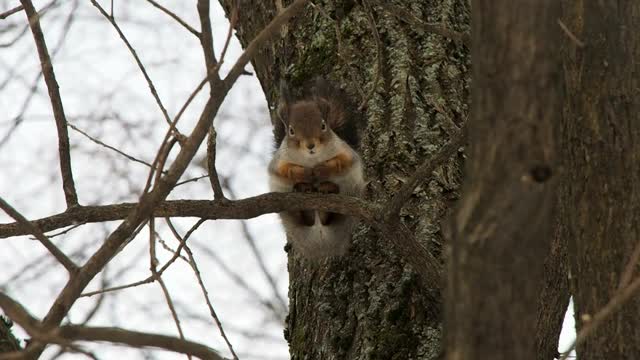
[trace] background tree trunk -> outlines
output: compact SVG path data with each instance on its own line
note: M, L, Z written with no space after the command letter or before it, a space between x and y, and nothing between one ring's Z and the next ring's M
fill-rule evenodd
M576 323L579 330L584 325L585 315L592 315L604 306L618 291L625 267L640 239L640 190L640 122L638 116L640 112L640 2L633 0L617 1L564 1L564 22L572 33L587 46L581 47L569 38L564 60L567 91L562 135L567 181L563 184L561 216L570 242L572 291L575 303ZM599 327L577 350L579 359L640 359L640 300L636 297L618 313Z
M379 2L371 0L359 1L316 1L289 25L281 40L263 51L253 64L272 109L277 99L277 82L285 76L295 88L320 75L343 87L358 105L364 102L368 126L363 141L366 172L370 181L367 198L384 200L396 191L418 166L448 140L466 118L469 86L469 49L462 45L460 33L468 31L469 11L467 0L433 1L402 0ZM403 263L390 243L363 225L357 232L349 255L341 259L314 265L289 256L290 290L290 310L285 335L289 342L292 359L432 359L438 357L442 335L439 290L423 288L412 269ZM419 188L401 213L404 223L426 247L439 257L442 244L440 223L458 196L462 158L461 154L438 170L435 179ZM239 37L244 45L276 14L278 1L243 0L237 28ZM425 22L440 24L449 36L435 35ZM233 1L221 0L228 12Z
M556 21L560 14L560 4L553 0L490 0L473 2L472 54L473 68L472 113L468 123L471 148L463 197L453 223L452 250L449 263L449 278L446 305L447 354L449 359L536 359L536 329L538 301L541 289L545 262L553 234L551 213L554 191L552 177L556 171L554 125L561 119L560 61L556 54L559 42L559 32Z
M542 285L538 298L538 305L537 326L535 335L537 360L550 360L558 357L558 346L567 308L570 301L570 291L568 275L569 274L566 226L559 221L559 209L562 199L556 186L555 204L552 217L555 221L554 232L549 253L545 258Z

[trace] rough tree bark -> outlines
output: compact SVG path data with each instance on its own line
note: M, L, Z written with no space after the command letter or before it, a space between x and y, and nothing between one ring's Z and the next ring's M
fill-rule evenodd
M452 223L452 237L446 305L447 355L449 359L536 359L536 328L538 301L542 283L545 262L552 236L553 175L556 171L554 124L560 121L561 107L560 59L557 53L560 31L556 22L560 14L560 4L554 0L488 0L473 2L472 57L473 67L472 110L468 126L471 146L463 197Z
M568 39L564 59L567 91L562 132L563 149L567 178L563 185L561 215L570 244L571 285L575 303L577 329L585 326L588 315L593 316L618 291L626 265L640 239L640 193L639 189L640 179L640 83L640 2L633 0L615 1L563 1L563 20L569 30L577 39ZM600 326L577 349L579 359L640 359L640 299L635 297L622 310ZM633 264L632 270L637 270L637 264ZM636 271L629 275L638 276Z
M368 126L364 139L364 156L369 183L367 198L382 201L395 192L420 164L445 143L466 118L469 83L469 50L464 44L470 13L467 0L431 1L317 1L289 25L280 42L264 50L253 63L270 105L276 104L278 80L283 77L290 79L293 87L299 86L319 75L325 76L351 94L357 104L364 102ZM290 312L285 333L293 359L433 359L439 355L442 336L439 289L424 289L409 266L403 264L392 245L368 228L361 227L357 232L352 250L346 258L313 265L289 255L290 291ZM458 196L462 158L461 152L437 171L434 180L421 186L414 194L401 214L404 223L426 247L439 257L443 242L439 225ZM246 0L242 2L237 29L240 40L245 44L274 16L281 1ZM235 0L221 0L227 12Z
M552 213L555 220L553 236L549 253L545 258L542 285L538 298L537 324L535 335L537 360L549 360L557 358L559 354L558 350L559 340L566 312L570 299L570 289L568 277L569 273L568 262L568 237L565 226L561 222L559 215L559 208L563 198L556 188L555 202Z

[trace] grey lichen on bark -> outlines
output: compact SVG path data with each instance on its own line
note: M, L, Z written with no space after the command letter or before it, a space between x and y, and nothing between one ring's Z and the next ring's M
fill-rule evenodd
M441 25L462 33L469 29L469 9L466 1L456 0L437 2L397 0L389 2L340 0L332 1L316 1L289 25L281 40L263 51L253 63L270 105L277 103L277 82L283 77L288 79L292 87L301 87L317 76L323 76L346 91L368 120L362 147L368 180L367 199L382 202L396 192L419 165L440 147L466 118L469 86L469 48L444 37L423 31L396 17L384 4L391 4L409 11L422 21ZM424 289L413 270L403 262L391 243L362 224L355 233L352 248L347 256L318 263L307 262L289 251L290 313L287 320L285 336L289 342L292 359L435 359L440 353L441 331L440 309L430 299L440 296L439 289ZM430 251L439 256L443 237L440 232L440 224L458 196L463 154L459 153L436 172L434 179L418 188L401 213L403 223ZM243 1L238 35L245 44L276 11L273 3L257 1Z

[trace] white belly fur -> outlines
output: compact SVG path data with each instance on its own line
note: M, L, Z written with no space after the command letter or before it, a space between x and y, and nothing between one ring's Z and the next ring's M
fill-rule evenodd
M345 254L350 246L352 230L356 222L353 217L343 217L329 225L322 225L317 210L315 216L316 220L314 226L304 226L296 222L293 217L285 212L280 214L287 236L295 251L300 253L306 258L316 260L331 256L340 256ZM301 155L297 152L287 151L285 143L277 150L269 167L273 169L277 161L284 160L306 167L311 168L336 156L339 148L344 148L345 144L335 144L328 146L320 153L312 155ZM343 174L330 180L339 187L340 194L354 196L360 196L364 189L363 165L359 155L352 150L353 162L352 167ZM270 189L274 192L289 192L293 190L291 184L276 176L270 176Z

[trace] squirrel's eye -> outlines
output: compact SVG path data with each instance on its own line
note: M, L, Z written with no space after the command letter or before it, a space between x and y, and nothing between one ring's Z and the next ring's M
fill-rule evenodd
M321 126L321 130L324 131L326 131L327 128L325 120L322 120Z
M294 131L293 127L289 126L289 134L290 136L294 136L295 135L295 131Z

